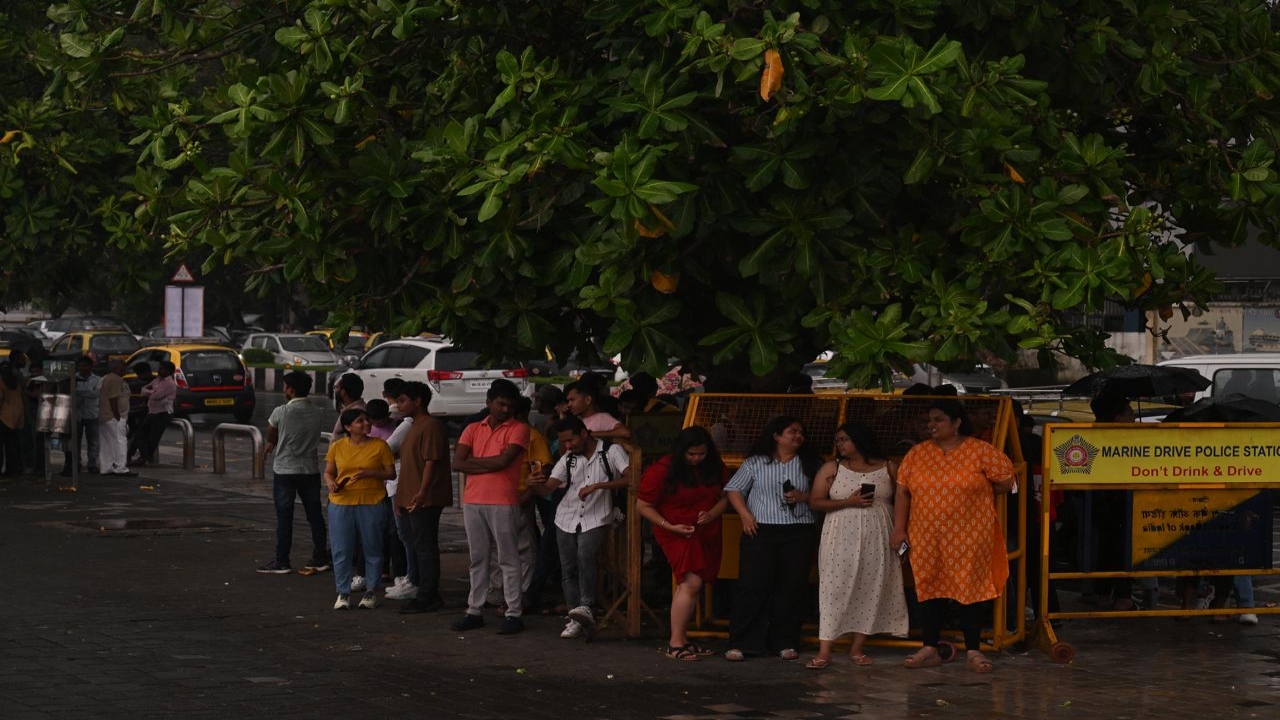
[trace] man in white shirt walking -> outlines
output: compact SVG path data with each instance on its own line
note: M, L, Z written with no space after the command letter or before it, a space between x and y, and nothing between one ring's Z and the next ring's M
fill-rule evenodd
M564 485L568 491L556 510L556 525L565 602L570 607L568 623L561 634L561 638L574 638L584 634L590 639L595 629L594 605L598 574L599 552L615 514L610 491L628 487L629 454L619 445L605 446L605 442L592 437L581 419L570 416L555 423L551 429L557 436L564 454L556 464L549 479L531 475L529 481L539 494L547 495Z

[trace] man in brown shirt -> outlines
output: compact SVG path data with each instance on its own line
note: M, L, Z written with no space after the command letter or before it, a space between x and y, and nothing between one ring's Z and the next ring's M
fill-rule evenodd
M130 391L123 377L126 367L124 360L114 359L109 363L109 372L102 379L99 398L99 465L101 474L119 476L137 476L127 467L128 449L127 426L130 398Z
M416 556L419 578L417 596L402 604L400 613L434 612L444 605L439 590L440 578L439 527L443 509L452 505L453 499L452 477L447 433L442 423L427 413L432 394L430 388L423 382L409 382L397 399L397 407L404 417L412 419L412 426L400 447L400 475L394 503L396 512L406 514L409 530L409 541Z

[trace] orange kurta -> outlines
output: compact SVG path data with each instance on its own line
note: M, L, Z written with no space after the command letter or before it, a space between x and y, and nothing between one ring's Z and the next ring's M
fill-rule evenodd
M1009 458L988 443L974 438L965 438L961 445L945 453L932 440L917 444L905 456L898 472L898 482L910 490L910 506L907 531L911 549L909 555L918 599L949 598L968 605L1001 595L1009 573L1005 541L997 522L992 484L1012 477L1015 471Z

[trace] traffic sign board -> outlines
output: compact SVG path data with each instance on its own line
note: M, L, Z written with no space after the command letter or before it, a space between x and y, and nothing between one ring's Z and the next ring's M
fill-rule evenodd
M194 276L185 263L182 263L171 279L171 282L193 283L195 280Z

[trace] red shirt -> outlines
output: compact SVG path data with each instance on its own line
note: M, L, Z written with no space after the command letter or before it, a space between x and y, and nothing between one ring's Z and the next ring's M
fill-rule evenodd
M510 418L493 428L487 419L470 424L464 430L458 444L470 446L473 459L501 455L508 446L514 444L527 450L529 446L529 425ZM462 499L464 503L482 505L518 505L518 488L521 466L519 461L522 453L504 469L493 472L469 474L464 487Z

